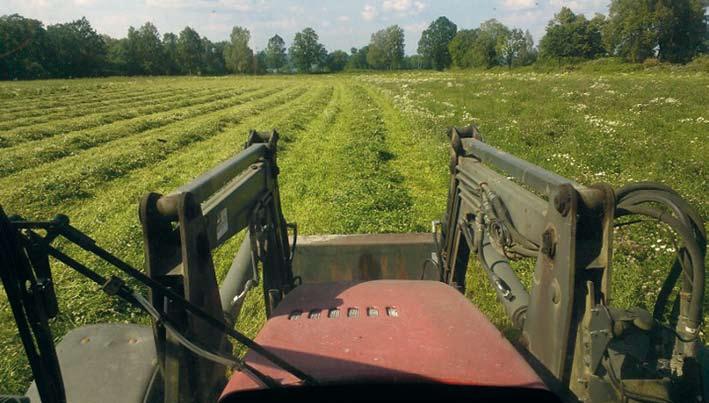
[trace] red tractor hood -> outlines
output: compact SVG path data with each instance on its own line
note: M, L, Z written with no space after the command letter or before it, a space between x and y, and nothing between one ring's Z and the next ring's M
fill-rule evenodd
M323 383L384 382L432 382L458 385L545 388L544 384L518 352L475 306L453 288L437 281L378 280L359 283L304 284L296 288L282 300L255 340L271 351ZM245 359L252 366L286 385L297 385L299 380L252 352L248 352ZM230 380L221 397L238 392L264 387L242 372L236 372Z

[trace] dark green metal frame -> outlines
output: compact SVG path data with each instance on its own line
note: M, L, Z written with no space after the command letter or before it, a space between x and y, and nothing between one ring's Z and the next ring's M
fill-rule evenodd
M678 302L684 314L674 320L675 330L660 327L658 320L642 309L622 310L611 307L611 261L614 218L621 215L616 208L627 214L625 204L617 200L613 188L606 184L583 186L485 144L476 128L451 129L450 185L447 209L441 232L442 280L464 290L470 254L475 253L514 326L521 331L520 346L532 353L530 359L553 386L570 400L599 401L633 398L655 398L660 401L674 399L683 387L701 395L701 381L697 376L696 352L701 344L696 334L701 316L695 311L689 315L690 300L703 299L705 234L701 217L669 188L652 184L645 185L654 192L651 197L635 197L636 202L655 201L660 192L672 199L674 212L691 228L685 241L689 246L698 245L692 264L693 286L684 281L680 294L685 296ZM509 262L521 258L537 259L530 291L525 289ZM642 351L631 352L618 347L624 343L641 342L663 350L659 355L649 347ZM666 360L682 361L672 372L661 370ZM643 214L649 211L636 209L632 213ZM651 368L643 373L635 367ZM617 365L625 362L623 370Z

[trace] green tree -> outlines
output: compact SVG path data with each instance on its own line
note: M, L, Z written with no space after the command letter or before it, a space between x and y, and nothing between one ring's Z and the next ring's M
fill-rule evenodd
M611 2L608 23L604 30L604 43L610 54L622 57L633 62L640 62L654 55L657 39L657 33L655 29L654 11L649 0L615 0Z
M322 44L318 43L319 37L313 29L309 27L300 32L296 33L292 44L289 49L289 53L291 60L296 68L301 72L311 72L322 68L325 64L327 56L327 52Z
M404 31L398 25L394 25L372 34L367 55L367 63L376 69L397 69L400 67L404 57Z
M426 30L424 30L418 44L418 53L428 60L435 69L441 70L450 66L451 62L451 56L448 49L449 44L456 34L457 26L444 16L438 18L430 24Z
M165 33L162 38L162 42L164 61L164 66L166 74L172 75L179 74L181 70L178 61L178 37L173 33Z
M269 39L265 52L266 60L266 66L276 72L278 72L286 65L287 61L286 47L283 38L278 35L275 35Z
M703 50L703 43L707 30L703 4L701 0L612 0L608 21L604 28L604 41L610 53L634 62L640 62L647 58L657 55L662 60L673 62L686 62Z
M214 43L204 36L202 39L202 46L204 50L202 56L203 74L212 75L222 75L227 72L225 64L225 60L223 56L227 43L226 41L222 41Z
M50 51L45 29L40 21L26 18L16 14L0 16L0 79L19 79L40 78L48 75L47 66L51 62L48 58Z
M658 37L659 59L675 63L680 63L689 61L697 54L702 51L703 43L707 28L705 20L705 9L702 5L700 0L657 0L656 4L655 15Z
M420 55L416 54L417 55L405 56L404 61L404 68L409 69L430 69L431 65L429 64L427 59Z
M508 39L510 35L510 31L506 26L495 19L491 19L482 23L478 31L478 35L474 47L474 65L488 68L505 64L506 60L504 52L508 43Z
M128 75L127 60L127 38L116 39L106 35L102 35L102 36L107 48L107 52L106 63L103 70L103 74L110 75Z
M162 43L160 36L156 27L151 22L147 22L137 30L130 26L127 38L126 49L127 67L129 72L133 74L150 75L157 75L165 73L164 57Z
M326 63L327 67L330 72L338 72L343 70L347 64L349 59L349 55L344 51L340 50L336 50L328 54Z
M237 26L234 26L230 36L230 41L224 50L224 58L227 69L232 72L242 74L248 73L252 71L254 55L252 49L247 45L250 40L250 33L248 29Z
M537 50L534 45L534 41L532 36L528 29L526 30L524 36L525 37L524 46L520 52L518 56L518 65L523 66L533 64L537 59L538 54Z
M190 27L186 27L180 32L177 43L177 55L180 68L183 73L192 75L201 73L201 65L203 49L201 39L198 33Z
M256 53L253 57L252 73L260 75L266 74L268 66L268 60L267 62L268 56L266 50L261 50Z
M449 44L448 48L453 65L460 68L468 68L474 66L473 59L474 61L474 47L478 36L479 30L475 29L459 30Z
M47 27L48 44L53 54L53 60L51 67L56 76L67 77L80 77L100 75L105 65L107 50L103 39L91 26L87 18L83 17L81 19L66 23L52 25Z
M546 28L546 33L540 42L540 52L544 57L561 59L564 58L581 58L592 59L605 53L599 24L593 24L581 14L574 14L568 7L563 7L548 24Z
M510 68L514 66L519 66L531 64L536 57L536 53L534 49L534 45L532 37L529 31L524 32L520 29L516 28L511 30L503 42L501 49L501 54L504 64Z
M367 56L369 51L369 44L359 49L353 47L350 51L350 55L348 63L346 67L349 70L360 70L369 69L370 67L367 60Z

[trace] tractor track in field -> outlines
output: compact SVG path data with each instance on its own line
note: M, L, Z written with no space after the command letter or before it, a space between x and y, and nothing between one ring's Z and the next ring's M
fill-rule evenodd
M64 114L76 113L84 111L107 106L124 101L134 101L149 97L178 92L185 92L187 88L174 89L165 87L159 87L146 91L134 92L128 91L120 91L117 95L111 94L94 94L90 97L84 97L74 101L70 100L53 107L43 107L38 110L34 107L30 108L26 105L15 103L13 108L4 108L0 114L0 118L13 120L3 122L3 128L10 123L16 123L21 124L25 121L39 121L54 116L61 116Z
M387 129L371 98L361 86L338 86L332 105L327 108L328 113L308 130L300 135L282 161L284 175L283 186L284 208L292 213L289 219L301 222L303 234L319 232L342 233L403 232L411 229L411 197L407 190L401 186L401 176L388 162L393 157L387 145Z
M412 215L417 218L416 231L429 231L431 222L442 218L438 214L440 207L446 205L448 181L448 154L449 144L442 128L436 128L433 133L424 132L421 126L411 121L410 117L404 115L392 104L391 99L378 88L366 85L367 94L373 101L383 118L387 132L391 135L387 137L390 149L395 156L390 162L396 171L401 173L403 177L402 185L408 189L412 199Z

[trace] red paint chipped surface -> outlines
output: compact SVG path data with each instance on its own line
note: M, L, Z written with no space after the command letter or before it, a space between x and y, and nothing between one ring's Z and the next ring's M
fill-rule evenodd
M437 281L377 280L359 283L306 284L296 288L284 298L255 340L268 349L323 383L346 383L362 381L385 382L421 381L474 386L507 386L545 388L542 381L514 348L477 308L455 289ZM298 384L297 379L254 353L248 352L245 360L259 370L284 384ZM261 384L238 371L230 380L221 397L240 391L262 388ZM339 309L339 317L328 317L331 309ZM357 309L357 317L347 316L351 308ZM296 312L303 312L295 319Z

